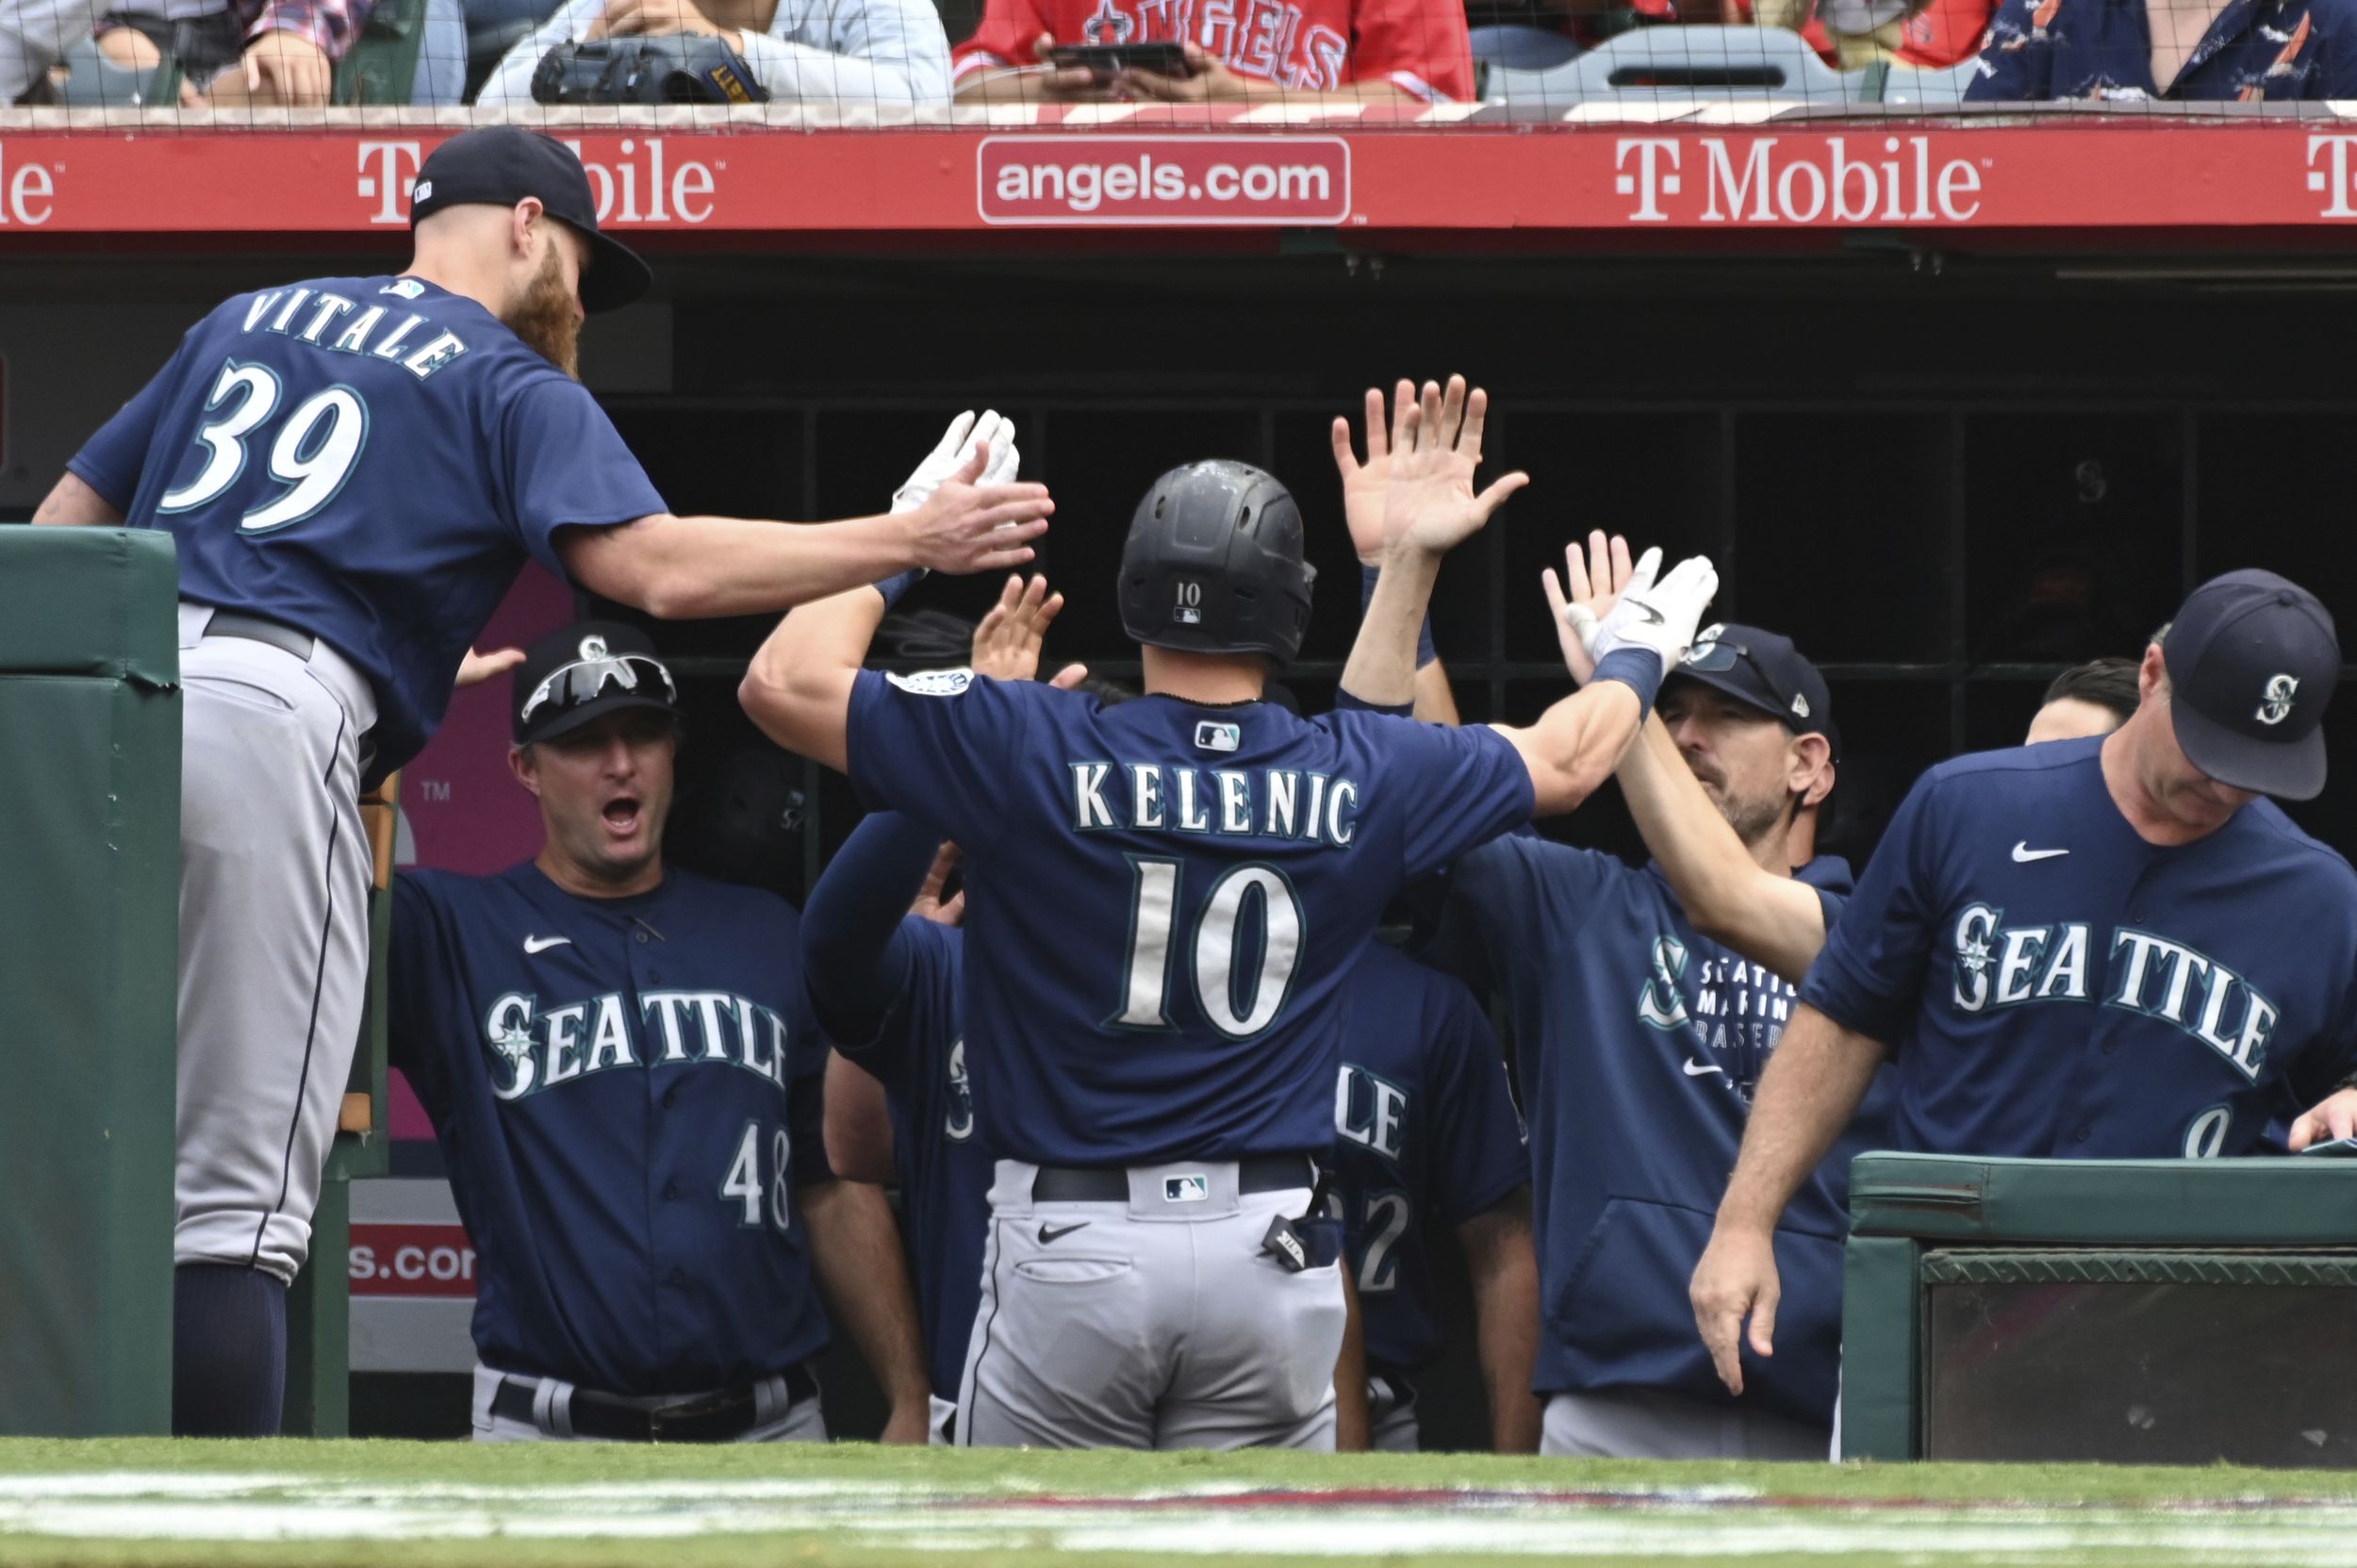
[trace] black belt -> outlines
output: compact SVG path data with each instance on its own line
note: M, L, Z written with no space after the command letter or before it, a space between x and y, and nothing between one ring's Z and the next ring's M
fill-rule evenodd
M1126 1168L1039 1166L1034 1178L1030 1195L1034 1202L1062 1202L1081 1201L1128 1202L1130 1191ZM1315 1187L1316 1173L1310 1158L1301 1154L1253 1156L1239 1162L1239 1194L1245 1195Z
M732 1441L758 1426L756 1390L748 1386L704 1395L661 1410L648 1410L593 1391L575 1388L569 1404L571 1430L576 1436L605 1441L709 1443ZM535 1384L506 1377L495 1393L490 1411L497 1416L536 1426ZM807 1363L799 1363L783 1374L792 1408L816 1396L819 1388Z
M281 650L307 662L315 652L316 638L267 619L234 613L216 611L206 624L205 635L235 637L262 643Z

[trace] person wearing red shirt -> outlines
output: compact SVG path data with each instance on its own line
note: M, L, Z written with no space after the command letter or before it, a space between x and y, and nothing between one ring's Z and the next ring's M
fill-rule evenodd
M983 20L973 37L953 51L956 94L960 102L1231 101L1262 98L1296 103L1325 100L1387 103L1469 101L1475 96L1472 60L1462 6L1421 0L988 0ZM1192 73L1182 77L1132 69L1106 77L1047 64L1047 51L1058 41L1103 44L1178 41L1184 45Z

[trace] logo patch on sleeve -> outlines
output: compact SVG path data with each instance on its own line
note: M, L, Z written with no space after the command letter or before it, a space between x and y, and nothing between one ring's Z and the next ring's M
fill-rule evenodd
M1199 721L1195 730L1195 744L1196 749L1213 752L1231 753L1240 750L1241 738L1240 726L1235 722Z
M886 679L894 686L912 695L932 697L955 697L967 690L975 677L970 668L920 672L908 676L887 673Z

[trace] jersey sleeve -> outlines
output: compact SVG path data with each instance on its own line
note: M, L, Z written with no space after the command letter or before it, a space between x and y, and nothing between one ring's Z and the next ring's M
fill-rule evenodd
M874 1043L887 1019L911 998L915 918L906 914L939 848L939 836L900 813L878 812L863 820L837 852L810 894L800 932L805 985L818 1020L841 1049L857 1060Z
M386 1012L388 1065L402 1071L424 1099L439 1067L431 1051L433 1011L430 994L438 922L429 890L415 873L394 876L391 944L387 971Z
M983 16L973 36L952 50L953 85L983 71L1010 66L1030 66L1037 63L1035 50L1038 40L1048 30L1032 0L987 0Z
M870 808L898 810L961 846L970 856L988 853L1013 802L1012 785L1022 767L1025 741L1040 697L1051 689L1032 683L1003 683L959 668L901 677L863 669L855 679L847 722L848 775Z
M902 986L864 1048L845 1054L882 1083L898 1104L917 1103L934 1068L942 1036L956 1031L956 999L952 992L950 949L958 938L953 929L913 915L903 918L899 948L908 962Z
M1465 11L1461 6L1434 6L1427 0L1359 0L1353 14L1353 34L1344 80L1350 84L1385 82L1424 102L1465 102L1475 98L1474 75Z
M1404 878L1414 879L1530 819L1536 804L1527 765L1504 736L1485 724L1456 728L1367 716L1360 722L1382 727L1370 738L1388 760L1380 788L1393 797L1393 807L1406 812L1402 844Z
M119 512L127 513L136 494L146 458L189 357L190 334L162 369L90 437L66 466Z
M1902 804L1837 922L1829 924L1826 942L1801 986L1800 999L1848 1030L1862 1033L1895 1052L1910 1030L1920 999L1936 934L1933 926L1940 908L1935 793L1938 786L1934 774L1919 782Z
M825 1149L823 1084L826 1052L822 1043L819 1049L797 1055L795 1076L790 1080L787 1121L789 1141L788 1170L790 1187L799 1189L836 1180Z
M1461 986L1444 982L1445 999L1433 1020L1432 1074L1425 1092L1431 1110L1431 1136L1428 1144L1433 1201L1446 1223L1455 1228L1495 1205L1529 1180L1523 1125L1510 1097L1502 1048L1472 995Z
M607 416L585 388L561 375L532 376L508 403L503 421L506 489L514 523L528 553L561 578L568 576L552 543L556 530L567 525L609 526L668 510Z
M1461 856L1443 876L1430 880L1425 922L1412 956L1486 995L1506 985L1509 966L1543 943L1570 940L1597 906L1609 876L1630 874L1620 862L1603 852L1553 844L1531 833L1518 833L1498 837Z

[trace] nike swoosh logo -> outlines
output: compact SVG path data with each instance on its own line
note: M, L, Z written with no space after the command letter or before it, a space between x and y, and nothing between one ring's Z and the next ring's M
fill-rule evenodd
M1663 616L1655 608L1641 601L1631 599L1626 601L1641 615L1647 624L1657 625L1666 624Z
M536 954L561 945L570 945L570 939L563 936L540 937L527 935L523 941L523 949L527 955Z
M2011 859L2018 864L2027 864L2060 856L2068 855L2070 851L2066 848L2031 850L2024 840L2018 842L2011 851Z
M1716 1074L1723 1074L1724 1069L1715 1065L1705 1065L1689 1059L1683 1064L1683 1070L1686 1075L1691 1077L1706 1076Z
M1078 1222L1059 1228L1052 1228L1046 1224L1042 1224L1037 1232L1037 1240L1043 1244L1051 1243L1080 1229L1085 1228L1089 1222Z

